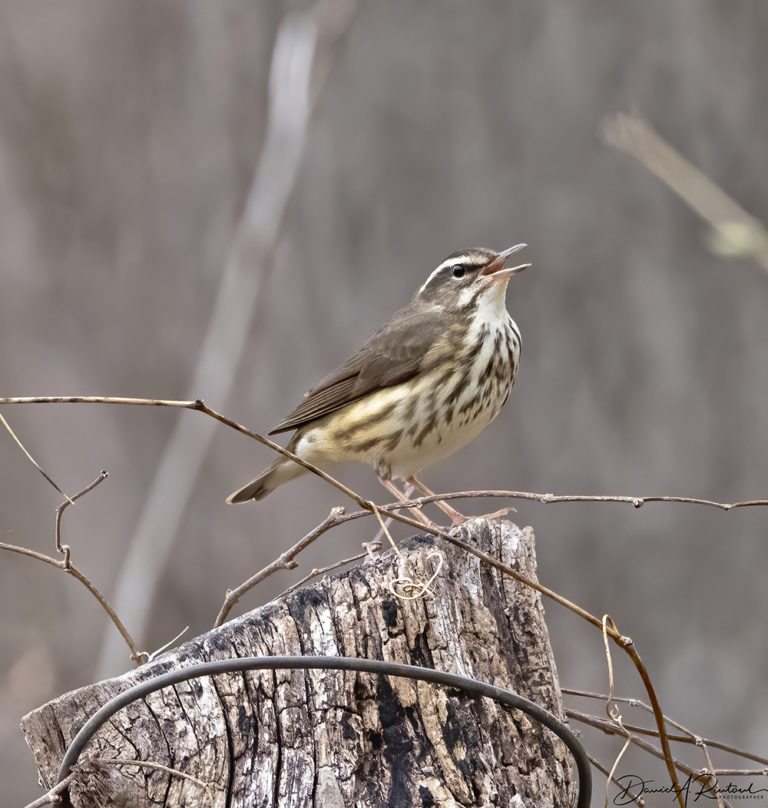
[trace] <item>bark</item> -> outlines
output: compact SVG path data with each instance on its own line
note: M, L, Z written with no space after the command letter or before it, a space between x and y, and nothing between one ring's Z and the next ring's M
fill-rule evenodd
M509 714L491 701L400 678L329 671L278 671L219 676L170 687L124 709L100 730L81 758L138 758L163 764L209 783L209 792L196 783L158 770L118 767L120 780L147 797L147 804L165 806L247 806L336 807L349 806L565 806L574 804L574 781L567 749L550 732L517 711ZM207 659L270 655L338 655L382 659L454 672L514 690L562 717L560 690L539 595L454 547L421 536L401 544L406 570L393 552L384 553L353 570L317 580L189 642L136 671L65 694L26 716L21 723L46 789L53 784L65 747L85 720L113 694L164 671ZM530 577L535 577L534 535L531 529L476 518L462 528L466 539ZM444 560L427 598L406 601L391 594L390 583L402 573L428 578L437 568L439 555ZM73 805L89 807L89 788L70 788Z

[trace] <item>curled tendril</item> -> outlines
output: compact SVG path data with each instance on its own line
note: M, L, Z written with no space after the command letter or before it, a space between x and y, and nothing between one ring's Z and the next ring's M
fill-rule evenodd
M427 555L427 560L437 558L437 566L434 572L426 581L420 580L415 580L409 576L402 576L395 579L389 583L388 587L390 592L397 598L403 600L412 600L419 599L429 594L434 594L430 586L439 574L444 562L444 558L442 554L438 552L434 552Z

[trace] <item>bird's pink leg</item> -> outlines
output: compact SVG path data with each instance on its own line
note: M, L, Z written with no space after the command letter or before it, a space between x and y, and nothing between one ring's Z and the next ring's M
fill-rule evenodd
M469 517L465 516L453 508L446 502L437 500L434 504L438 507L450 518L453 525L460 525L467 521ZM424 496L433 496L434 492L413 476L406 480Z
M408 501L410 497L408 493L404 493L398 489L396 485L390 480L378 477L379 482L394 496L397 501L401 502ZM415 508L409 509L416 519L426 526L432 527L436 527L435 523L428 519L419 508Z

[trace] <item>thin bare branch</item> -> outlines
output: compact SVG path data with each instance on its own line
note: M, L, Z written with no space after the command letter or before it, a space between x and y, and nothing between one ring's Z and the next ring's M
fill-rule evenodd
M285 448L266 437L249 429L233 420L206 406L203 400L178 400L97 396L39 396L35 397L14 397L0 398L0 406L7 404L79 404L107 404L177 408L200 412L253 439L285 457L289 458L307 470L323 479L359 504L368 510L372 510L372 504L361 497L345 485L321 469L309 463Z
M707 763L707 769L713 781L711 784L715 791L718 804L718 808L725 808L722 794L708 749L701 739L697 739L696 745L702 747Z
M331 529L347 522L371 516L373 511L365 510L347 513L342 507L333 509L326 519L310 531L298 542L261 570L234 589L227 591L227 596L217 617L215 626L225 621L231 609L244 594L266 578L281 570L293 569L298 565L294 558L321 535ZM364 552L336 562L325 567L313 569L308 575L285 590L281 595L288 594L313 578L367 557L370 553ZM237 596L230 604L227 599L233 597L236 592ZM291 559L286 558L290 553Z
M67 569L70 562L70 546L61 544L61 521L63 513L68 506L72 504L78 499L92 490L109 476L107 470L102 470L94 481L70 498L65 494L66 500L56 509L55 530L55 544L57 552L65 556L64 563L64 568Z
M363 552L338 561L334 563L321 568L313 568L310 573L283 591L279 597L282 598L302 586L309 581L315 578L365 558L369 555L368 552Z
M143 761L134 759L112 758L95 758L104 764L132 766L140 768L148 768L162 771L178 778L187 780L196 784L205 790L209 799L213 802L214 796L214 786L196 777L159 763L150 761Z
M52 478L40 465L26 448L2 414L0 412L0 421L31 463L32 463L39 472L53 488L70 502L72 501L59 486L55 482Z
M88 761L108 766L132 766L140 768L148 768L161 771L196 784L205 790L209 800L214 801L214 790L213 785L181 771L155 762L132 759L114 758L92 758ZM60 802L60 794L66 790L78 772L74 771L71 774L51 788L48 792L29 804L24 808L42 808L46 805Z
M286 570L293 569L298 565L294 558L324 533L340 523L340 518L344 513L344 507L334 507L324 521L318 525L287 550L282 553L268 565L235 588L226 592L225 599L215 621L214 626L220 626L227 618L232 608L243 595L262 581L279 570Z
M397 507L409 508L414 506L421 506L441 500L484 498L504 498L534 501L542 504L565 503L611 503L628 504L638 509L647 503L677 503L709 506L727 511L738 508L761 506L768 506L768 499L758 499L738 501L729 503L706 499L677 496L647 496L567 494L561 495L509 490L468 490L419 497L398 503ZM383 511L395 506L379 506Z
M189 626L186 626L176 635L161 646L152 652L147 654L147 663L152 661L171 647L189 630Z
M701 738L708 747L716 748L742 758L752 760L768 767L768 757L763 757L727 744L706 738ZM666 723L685 733L685 735L669 735L671 741L690 744L695 744L699 736L668 716L664 716ZM603 701L607 698L606 694L569 688L562 688L561 693L571 695ZM653 714L652 708L640 700L635 698L613 696L613 700L622 702L641 709L649 713ZM657 730L626 724L627 728L634 732L656 736L658 735Z
M13 404L47 404L72 403L113 404L143 406L171 407L195 409L196 402L187 400L175 400L128 397L100 396L33 396L29 397L10 397L0 398L0 405Z
M25 808L41 808L52 803L59 800L59 795L66 790L73 777L72 773L67 777L58 783L43 795L37 799L25 806Z
M87 486L57 508L55 523L55 542L57 552L63 554L64 558L60 560L28 548L4 543L0 543L0 550L5 550L38 560L63 570L81 583L97 601L118 630L131 651L131 659L140 664L146 660L147 655L139 650L133 639L113 608L96 586L72 563L70 547L61 543L61 518L64 508L92 490L108 476L107 471L101 471L98 477Z
M741 769L716 769L712 772L695 769L687 764L673 758L674 764L678 770L687 775L696 778L709 780L713 776L743 776L754 777L766 775L766 769L745 770ZM590 714L586 714L568 707L565 711L568 718L600 730L609 735L622 735L621 730L610 720ZM633 734L632 743L660 760L664 760L664 756L661 750Z

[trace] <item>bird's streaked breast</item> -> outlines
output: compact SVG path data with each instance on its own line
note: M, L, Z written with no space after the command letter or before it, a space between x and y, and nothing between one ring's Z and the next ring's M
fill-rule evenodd
M503 320L490 323L481 316L474 317L468 329L457 325L450 327L425 355L423 369L411 381L374 392L305 430L297 443L297 450L300 455L321 464L326 460L348 460L368 462L386 476L406 478L457 450L477 436L498 414L512 387L520 356L520 336L516 325L506 312Z

